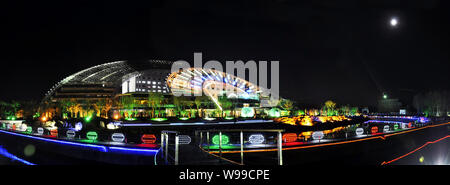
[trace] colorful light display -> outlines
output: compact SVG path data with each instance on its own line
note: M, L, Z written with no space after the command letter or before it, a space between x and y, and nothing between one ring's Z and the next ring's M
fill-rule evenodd
M378 132L378 128L379 127L375 126L371 128L371 133L374 134Z
M30 134L32 133L32 127L30 126L28 126L26 132Z
M385 125L383 128L384 133L385 132L388 132L390 128L389 125Z
M37 134L39 135L43 135L44 133L44 129L42 127L38 127L40 128L37 128Z
M90 140L95 140L99 137L98 136L97 132L93 131L90 131L86 133L86 138Z
M261 134L253 134L249 136L248 141L252 144L262 144L265 140L264 136Z
M50 135L56 137L58 136L58 130L56 129L52 129L54 130L50 130Z
M229 143L229 137L226 135L222 134L222 142L221 144L224 145ZM216 145L218 145L219 143L219 135L214 135L212 139L212 143Z
M125 135L122 133L113 133L111 136L112 141L117 142L124 142L125 138Z
M156 142L156 136L153 134L143 134L141 137L141 139L142 143L147 144L152 144Z
M84 125L80 122L79 122L75 124L75 129L74 127L75 131L79 131L82 130L83 126Z
M67 130L66 134L67 138L71 139L75 138L76 132L73 130Z
M282 138L283 142L287 143L291 142L295 142L297 139L297 134L295 133L287 133L283 134Z
M364 129L362 128L357 128L355 132L357 134L355 135L359 135L358 136L363 134L364 133Z
M321 131L315 131L317 132L313 132L312 137L314 140L319 140L323 139L324 135L325 134Z
M191 137L188 135L178 135L179 139L179 144L190 144L191 142Z

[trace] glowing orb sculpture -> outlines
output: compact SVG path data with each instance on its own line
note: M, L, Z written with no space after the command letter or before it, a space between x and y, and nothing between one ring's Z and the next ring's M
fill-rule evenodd
M66 133L67 138L71 139L75 138L76 132L73 130L68 130Z
M390 128L389 125L385 125L383 128L384 133L385 132L388 132Z
M28 126L26 132L28 133L32 133L32 127L30 126Z
M44 133L44 129L42 127L38 127L40 128L37 128L37 134L39 135L43 135Z
M395 131L396 130L399 128L398 124L395 124L394 127Z
M325 134L321 131L315 131L317 132L313 132L312 137L314 140L319 140L323 139L324 135Z
M191 137L188 135L178 135L179 139L179 144L190 144L191 142Z
M362 128L357 128L355 132L356 132L356 136L357 134L358 136L363 134L364 133L364 129Z
M125 135L122 133L113 133L111 136L112 141L117 142L124 142L125 138Z
M87 139L92 140L96 140L98 138L98 134L94 131L89 131L88 133L87 131L86 137Z
M141 139L142 143L147 144L152 144L156 142L156 136L153 134L143 134L141 137Z
M57 137L58 135L58 131L59 130L55 129L50 131L50 135L53 136Z
M230 143L229 142L229 137L226 135L222 134L222 143L221 143L222 145ZM219 135L214 135L212 139L213 144L214 144L218 145L220 141L219 140Z
M371 133L374 134L378 132L378 128L379 127L375 126L371 128Z
M260 144L264 142L265 140L264 136L261 134L253 134L249 136L248 141L252 144Z
M295 133L287 133L283 134L282 138L283 142L287 143L291 142L295 142L297 139L297 134Z

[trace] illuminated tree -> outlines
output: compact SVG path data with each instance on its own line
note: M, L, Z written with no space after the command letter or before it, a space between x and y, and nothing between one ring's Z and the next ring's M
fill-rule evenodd
M326 115L328 116L332 116L337 113L334 112L336 112L335 107L336 107L336 103L330 100L329 100L325 102L324 107L323 107L326 112Z

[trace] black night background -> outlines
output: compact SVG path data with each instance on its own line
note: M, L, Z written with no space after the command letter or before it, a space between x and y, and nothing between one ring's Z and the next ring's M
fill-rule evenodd
M360 106L375 106L383 91L409 105L416 93L432 90L444 90L449 88L449 21L448 1L426 0L407 1L393 0L354 1L350 0L334 1L323 0L305 1L283 0L266 0L257 2L207 1L145 1L134 2L94 1L3 1L0 6L1 22L0 33L2 70L0 74L2 81L1 99L28 100L40 100L50 87L65 77L88 67L112 61L155 59L193 61L193 52L203 52L204 61L211 59L220 61L233 60L279 60L281 69L280 86L282 96L306 105L319 105L330 98L340 104ZM391 28L388 23L391 16L398 17L400 24L395 28Z

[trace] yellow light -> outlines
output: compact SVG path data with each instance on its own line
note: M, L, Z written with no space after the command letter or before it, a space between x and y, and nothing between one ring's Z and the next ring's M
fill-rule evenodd
M114 119L117 119L115 120L119 119L119 115L115 114L117 115L114 115Z
M47 121L47 117L43 116L45 117L43 117L40 119L44 122Z

